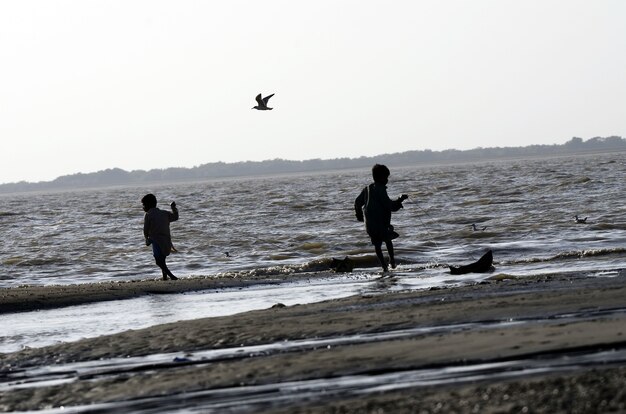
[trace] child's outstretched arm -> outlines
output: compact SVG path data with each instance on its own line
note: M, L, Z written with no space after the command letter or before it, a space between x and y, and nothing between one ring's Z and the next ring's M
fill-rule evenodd
M407 199L408 199L408 195L404 194L397 199L392 201L392 205L391 210L394 212L399 210L403 208L402 202Z

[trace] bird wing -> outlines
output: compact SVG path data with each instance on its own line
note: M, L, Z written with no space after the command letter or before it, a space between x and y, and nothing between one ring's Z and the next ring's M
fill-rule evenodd
M264 105L264 101L261 97L261 96L260 92L256 97L257 98L255 98L258 104L260 105Z
M272 95L267 96L262 100L265 105L267 105L269 99L273 96L274 96L274 94L270 94Z

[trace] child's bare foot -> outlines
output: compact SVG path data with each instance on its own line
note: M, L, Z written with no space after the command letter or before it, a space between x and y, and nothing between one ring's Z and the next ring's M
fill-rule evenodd
M172 275L170 275L170 279L173 280L178 280L178 278L176 276Z
M391 268L394 269L396 268L396 264L395 260L391 260L390 263Z

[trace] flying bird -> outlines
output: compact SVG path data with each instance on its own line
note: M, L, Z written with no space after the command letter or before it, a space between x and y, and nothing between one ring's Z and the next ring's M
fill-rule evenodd
M272 94L264 98L263 99L261 94L258 94L255 98L258 104L258 105L253 107L252 109L263 110L271 110L274 109L267 106L269 99L275 94Z

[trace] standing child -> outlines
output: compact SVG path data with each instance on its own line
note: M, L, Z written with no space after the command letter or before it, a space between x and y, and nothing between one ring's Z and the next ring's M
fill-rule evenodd
M358 221L365 221L367 233L370 237L376 253L384 272L388 271L388 267L383 255L382 248L382 243L385 242L389 257L389 262L392 268L396 267L392 240L400 236L395 232L391 222L391 213L403 208L402 202L408 198L408 195L403 195L396 200L391 200L387 193L386 187L390 173L389 169L384 165L376 164L372 169L372 173L374 182L363 189L360 195L355 199L355 212Z
M170 229L170 222L178 220L179 214L175 202L171 203L172 212L165 211L157 208L157 198L152 194L147 194L142 199L143 209L146 213L144 219L144 227L143 232L147 246L152 245L153 253L156 263L162 269L163 280L167 280L168 277L173 280L178 280L168 268L166 264L166 258L171 251L175 251L171 240Z

